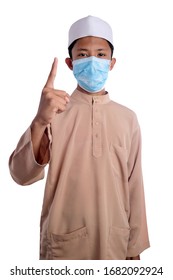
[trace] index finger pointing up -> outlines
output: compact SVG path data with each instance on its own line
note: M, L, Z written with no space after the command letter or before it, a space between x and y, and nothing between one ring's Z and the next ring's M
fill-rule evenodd
M47 81L45 85L45 87L54 88L54 81L56 76L57 70L58 60L59 59L55 58L52 65L51 70L48 77Z

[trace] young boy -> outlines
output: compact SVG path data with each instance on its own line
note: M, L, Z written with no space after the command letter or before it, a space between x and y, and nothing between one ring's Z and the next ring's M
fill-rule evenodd
M72 70L77 81L77 87L70 97L65 91L55 89L54 84L57 68L57 59L55 58L46 84L43 89L37 114L29 127L21 138L9 161L10 171L13 178L18 184L27 185L36 182L44 177L44 167L49 164L41 218L40 241L40 259L110 259L115 260L140 259L140 253L149 247L141 166L141 141L140 128L135 113L127 108L110 100L109 95L104 86L108 76L109 71L113 69L116 59L112 57L113 53L113 39L111 27L100 18L89 16L79 20L72 25L69 31L69 57L65 59L67 66Z

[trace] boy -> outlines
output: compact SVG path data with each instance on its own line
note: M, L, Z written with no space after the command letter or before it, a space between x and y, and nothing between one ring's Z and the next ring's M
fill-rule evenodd
M110 100L109 94L104 90L109 71L113 69L117 59L112 57L113 53L113 39L111 27L100 18L89 16L79 20L72 25L69 31L69 57L65 60L68 67L72 70L77 81L77 87L70 97L65 91L54 89L54 84L57 68L57 59L55 58L46 84L43 89L37 114L29 127L20 140L10 159L9 164L12 177L18 184L25 185L31 184L44 177L44 167L49 163L49 167L45 189L41 219L40 240L40 259L117 259L121 260L128 259L140 259L140 253L149 247L141 166L141 142L140 129L135 113L125 107Z

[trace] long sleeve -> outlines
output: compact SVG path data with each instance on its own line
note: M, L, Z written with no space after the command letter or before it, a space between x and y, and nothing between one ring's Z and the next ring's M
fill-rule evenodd
M133 257L138 255L144 250L150 246L149 242L146 215L145 203L144 190L142 173L141 162L141 138L140 127L138 126L134 133L131 146L131 149L128 162L129 178L129 182L130 204L130 216L129 220L130 228L130 235L128 248L127 257Z
M21 185L28 185L33 183L44 178L44 168L48 162L49 161L50 153L50 140L46 134L43 135L42 141L41 143L39 156L40 158L39 163L37 162L36 161L34 156L31 138L31 131L30 126L22 136L19 141L16 148L10 157L9 162L9 166L10 172L12 177L15 182Z

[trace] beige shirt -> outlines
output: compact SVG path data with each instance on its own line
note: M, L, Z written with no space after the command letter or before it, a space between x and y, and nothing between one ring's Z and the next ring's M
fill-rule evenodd
M88 95L75 90L72 95L66 111L56 116L48 129L49 142L46 134L43 138L40 153L43 165L37 163L33 154L30 127L23 135L10 159L10 169L13 179L19 184L25 185L33 183L44 177L44 163L50 150L48 174L46 184L41 218L40 259L117 259L121 260L138 255L149 246L141 165L141 138L139 125L135 113L129 109L115 102L111 101L108 94L97 96Z

